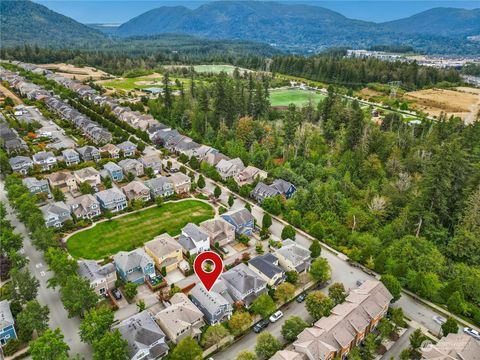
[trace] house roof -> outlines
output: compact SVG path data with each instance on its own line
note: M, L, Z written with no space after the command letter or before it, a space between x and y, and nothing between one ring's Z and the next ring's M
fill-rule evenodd
M41 187L46 185L48 188L48 184L47 180L43 179L39 180L35 178L31 177L27 177L22 180L23 183L27 188L38 187L36 186Z
M96 193L96 197L105 203L107 203L113 201L120 201L126 198L126 196L119 190L115 188L110 188L112 189L107 189Z
M295 242L289 239L287 239L282 242L282 247L276 250L276 252L281 254L287 259L295 266L296 266L302 263L311 256L311 252L307 249Z
M77 177L84 178L90 177L93 176L99 176L99 173L95 168L91 167L87 167L79 170L74 171L74 173Z
M213 314L218 311L219 308L223 306L230 306L234 302L228 293L225 285L221 277L220 277L209 291L207 291L203 284L199 283L190 291L190 295L194 297L205 309L209 314Z
M105 278L109 274L116 272L114 265L111 263L101 266L94 260L84 260L78 262L78 269L77 271L80 276L86 278L91 282Z
M146 166L147 166L152 163L157 163L161 162L160 156L158 154L154 153L152 154L146 155L140 158L140 161Z
M275 180L274 180L271 186L275 188L282 193L286 193L289 189L291 186L295 186L293 184L282 179L277 179Z
M271 357L270 360L303 360L305 359L304 355L294 351L286 350L280 350Z
M110 143L109 143L105 145L100 149L100 150L104 152L108 152L112 153L113 152L117 152L121 150L115 145Z
M143 166L138 160L129 158L119 161L118 164L119 166L124 169L128 167L134 166L135 167L140 166L144 167Z
M253 266L266 276L271 279L276 275L284 272L282 268L277 265L278 259L274 255L270 253L266 253L266 254L259 256L253 258L248 261L249 265Z
M121 143L116 146L122 150L127 150L136 149L137 147L137 145L127 140L127 141Z
M264 198L273 196L281 194L279 190L273 187L262 182L258 182L256 186L253 191L253 193L260 196Z
M267 283L262 279L244 264L242 263L222 274L222 277L226 283L227 282L233 287L237 289L241 294L245 294L251 290L256 289L265 285Z
M221 216L229 216L237 225L241 225L253 220L254 219L252 214L245 208L240 208L235 210L233 210L225 213Z
M96 147L88 145L87 146L81 147L76 149L77 152L84 156L90 154L95 153L99 153L99 151Z
M115 264L121 269L127 271L134 268L139 266L143 268L143 267L149 263L152 263L152 259L148 255L143 248L138 248L129 252L121 251L117 253L114 257Z
M53 173L48 175L48 177L49 181L54 182L58 182L62 181L64 182L70 179L73 179L74 177L72 173L68 171L58 171L60 172Z
M19 164L26 163L32 164L32 160L28 157L24 156L16 156L9 159L9 164L12 166Z
M14 319L10 309L10 305L8 301L6 300L2 300L4 301L0 301L0 329L2 329L6 327L15 324Z
M428 348L422 348L422 358L429 360L480 360L480 342L467 334L459 333L458 334L450 333L446 337L442 337L436 344Z
M62 155L65 157L78 157L79 154L74 150L72 149L66 149L62 151Z
M42 206L40 209L44 215L44 217L48 217L50 215L48 214L63 215L66 211L69 215L70 213L70 209L63 201L59 201L53 203Z
M98 204L97 200L93 195L89 194L85 194L67 201L67 205L71 207L76 205L81 206L83 210L87 210L90 206L94 204Z
M33 160L36 161L43 161L49 158L55 158L55 155L51 152L41 151L43 152L39 152L33 155Z
M136 181L134 180L129 183L122 188L122 189L127 196L134 196L137 194L139 194L144 191L150 191L148 187L144 185L141 181Z
M171 181L175 184L178 184L186 182L190 182L191 180L189 176L180 172L178 172L173 174L169 177Z
M108 170L109 172L120 171L123 169L120 166L113 162L109 162L104 165L104 169Z
M148 187L152 189L156 189L160 188L163 189L166 183L167 184L172 184L169 178L164 176L161 176L156 178L145 181L144 184Z
M186 250L191 250L197 247L197 244L208 240L208 234L195 224L189 223L182 229L182 233L178 241Z
M158 257L166 256L178 250L182 249L181 245L171 237L167 232L158 236L156 236L153 240L149 241L144 244L145 248L149 250Z
M227 229L234 230L234 226L222 218L220 217L216 217L216 218L208 220L203 221L200 225L201 228L205 229L205 231L213 233L220 232L225 232Z

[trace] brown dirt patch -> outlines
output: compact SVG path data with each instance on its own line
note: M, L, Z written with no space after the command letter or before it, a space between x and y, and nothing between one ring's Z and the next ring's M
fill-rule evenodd
M12 92L7 88L0 84L0 90L5 96L11 98L15 104L15 105L19 105L23 103L21 99L19 98Z
M234 245L233 244L233 248L238 252L240 252L247 249L248 247L245 245L241 243L238 243Z
M43 64L38 66L40 67L55 71L61 75L70 78L74 77L79 80L83 80L91 78L95 80L101 79L103 77L109 77L110 74L92 67L77 67L73 65L62 63L57 64Z

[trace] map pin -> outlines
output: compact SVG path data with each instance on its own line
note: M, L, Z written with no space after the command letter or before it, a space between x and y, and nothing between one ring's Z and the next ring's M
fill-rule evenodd
M223 271L223 262L220 256L216 253L212 251L206 251L201 253L195 258L194 263L194 270L196 274L208 292L212 288L215 282ZM206 261L213 263L213 271L206 271L203 266Z

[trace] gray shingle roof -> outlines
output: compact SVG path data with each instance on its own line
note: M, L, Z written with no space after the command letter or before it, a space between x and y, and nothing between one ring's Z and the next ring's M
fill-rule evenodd
M266 285L266 282L262 279L244 264L242 263L222 274L222 278L227 282L233 287L237 289L241 294L245 294L251 290L261 287Z
M266 276L271 279L276 275L284 272L282 268L277 265L278 260L272 253L267 253L267 254L260 256L255 257L251 259L248 263L253 266L261 272Z
M2 329L6 327L14 324L14 319L10 309L10 305L8 301L6 300L2 300L4 301L0 301L0 329Z
M242 208L234 210L228 212L222 215L229 216L230 216L237 225L240 225L248 222L254 219L252 214L245 208Z
M86 260L78 262L78 274L82 277L86 278L91 282L106 277L107 275L116 271L114 265L111 263L101 266L94 260Z

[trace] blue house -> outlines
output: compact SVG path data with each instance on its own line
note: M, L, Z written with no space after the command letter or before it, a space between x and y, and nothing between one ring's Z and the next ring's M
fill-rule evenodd
M275 180L274 180L271 186L277 190L287 199L291 198L295 191L296 191L296 187L291 183L281 179L277 179Z
M113 181L122 181L123 179L123 172L121 167L116 164L112 162L109 162L104 165L104 169L108 174Z
M141 247L140 248L127 252L121 251L114 256L114 261L119 277L125 282L133 282L139 284L143 284L147 276L153 277L156 275L154 262Z
M236 235L239 236L243 234L250 236L253 234L254 224L254 218L252 214L245 208L240 208L242 209L238 209L230 211L221 215L222 218L234 226Z
M9 303L6 299L0 302L0 342L1 346L5 345L9 341L17 338L17 334L16 334L14 326L15 322L11 312Z

